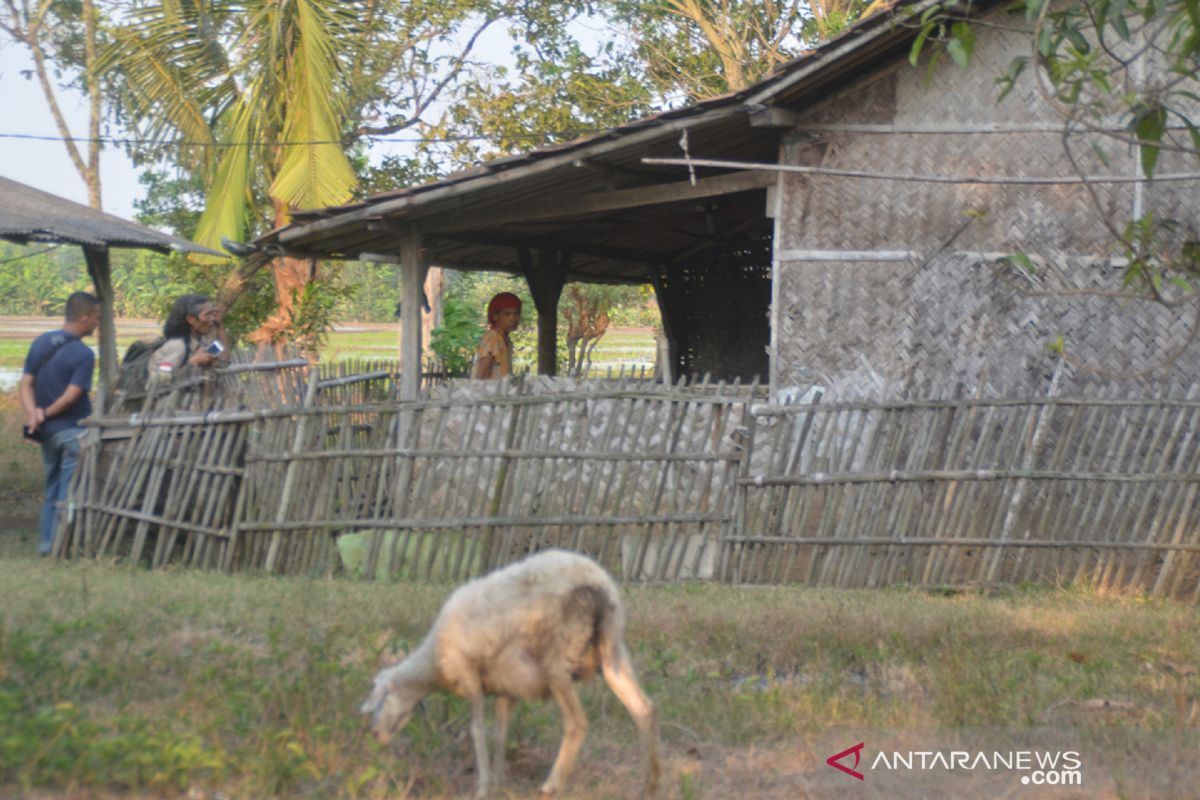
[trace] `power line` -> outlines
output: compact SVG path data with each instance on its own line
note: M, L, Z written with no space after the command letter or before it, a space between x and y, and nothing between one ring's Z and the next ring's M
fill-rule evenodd
M646 158L641 159L642 164L688 167L707 167L727 169L769 171L799 174L872 180L943 184L1020 185L1047 186L1093 184L1156 183L1200 180L1200 172L1182 173L1160 173L1151 178L1144 176L1090 176L1034 177L908 174L863 171L821 167L694 158Z
M325 145L345 145L345 140L308 140L288 141L284 140L231 142L161 141L153 139L132 137L97 137L46 135L15 133L0 133L0 139L35 141L92 143L122 145L150 145L188 147L262 147ZM468 134L436 137L392 137L363 134L363 138L378 143L399 143L410 144L433 143L451 143L473 141L491 141L504 138L532 141L567 140L602 132L609 129L593 129L569 132L533 132L525 134L507 134L503 136L472 135Z
M4 265L47 253L57 249L60 245L56 244L46 248L29 253L27 253L0 261L0 265Z

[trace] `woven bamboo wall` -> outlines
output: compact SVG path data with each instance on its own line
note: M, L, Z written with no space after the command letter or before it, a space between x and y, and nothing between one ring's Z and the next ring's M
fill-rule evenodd
M782 181L781 215L777 221L779 298L774 343L778 390L819 381L837 398L949 397L961 388L981 396L1022 396L1048 392L1056 361L1046 350L1062 336L1072 365L1060 377L1056 390L1074 395L1116 382L1130 395L1192 382L1200 372L1200 347L1192 344L1177 361L1148 375L1133 377L1132 372L1164 361L1186 344L1197 319L1195 306L1171 310L1147 302L1127 302L1060 289L1120 289L1122 271L1105 218L1121 229L1139 207L1182 222L1179 236L1194 237L1200 199L1195 183L1097 185L1098 207L1084 186L956 185L787 174ZM980 26L971 69L958 69L946 58L933 72L930 84L904 61L876 73L805 112L786 149L788 163L896 174L1026 177L1072 176L1058 129L1063 121L1041 100L1028 70L1014 92L997 105L994 81L1014 56L1028 53L1028 36ZM1093 140L1075 136L1073 148L1085 173L1133 176L1137 169L1131 149L1105 142L1109 167L1092 152ZM1035 275L1002 264L998 257L1019 251L1029 253L1040 265ZM1163 155L1158 172L1191 170L1184 157ZM894 133L864 126L890 126Z

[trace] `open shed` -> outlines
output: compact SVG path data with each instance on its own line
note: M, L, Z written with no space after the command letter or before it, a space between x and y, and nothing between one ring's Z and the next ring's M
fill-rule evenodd
M1103 296L1104 287L1119 287L1121 265L1109 231L1148 209L1188 221L1199 211L1194 184L1144 181L1135 148L1114 148L1105 164L1090 153L1091 141L1078 140L1088 181L1080 181L1061 145L1064 123L1025 70L1006 101L997 103L996 79L1030 44L1029 24L997 3L979 3L962 12L980 16L973 63L966 70L945 59L928 71L911 67L907 54L921 27L915 21L936 0L911 0L864 21L743 91L611 129L603 134L494 161L442 180L344 206L297 214L295 223L258 240L263 250L316 257L400 260L406 267L404 308L416 307L421 273L429 263L461 270L501 270L526 276L539 311L539 372L554 373L556 307L564 281L653 282L670 344L673 375L765 376L777 397L816 384L844 397L930 397L965 392L992 396L1078 389L1116 380L1102 371L1127 374L1176 352L1169 368L1136 378L1133 385L1174 384L1195 378L1197 323L1188 327L1175 309ZM1050 267L1033 280L1002 260L1013 252L1029 252ZM405 352L420 353L415 318L404 332ZM1159 171L1179 170L1186 154L1164 152ZM1062 335L1069 357L1057 360L1047 349ZM1155 80L1154 64L1129 74Z
M77 245L83 249L89 274L101 303L101 322L99 333L101 382L97 393L97 414L107 410L107 392L115 377L117 364L112 281L109 257L109 248L139 248L165 253L176 251L224 255L184 240L0 176L0 238L22 244L37 242Z
M503 271L526 277L538 310L538 369L544 375L555 370L557 305L564 283L572 281L655 285L676 375L766 376L773 225L768 213L768 188L776 183L775 175L753 170L705 170L691 178L677 168L645 165L643 158L677 156L691 148L751 162L777 158L780 134L775 128L759 126L744 108L741 93L625 125L596 136L495 161L433 183L375 196L356 204L296 214L294 223L257 241L261 249L301 256L402 262L405 278L402 308L417 308L421 274L431 265L470 271ZM414 363L419 347L416 316L403 318L406 363Z

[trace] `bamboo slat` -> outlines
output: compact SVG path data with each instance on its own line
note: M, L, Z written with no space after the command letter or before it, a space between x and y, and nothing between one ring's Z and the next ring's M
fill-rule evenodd
M338 536L367 533L363 575L457 581L546 547L565 546L592 554L626 581L671 581L707 577L739 583L799 583L845 587L1085 580L1098 587L1196 599L1200 592L1200 401L1194 389L1187 396L993 399L960 396L927 401L760 403L759 387L700 380L662 387L623 371L605 379L581 381L448 382L413 402L396 400L394 364L366 360L319 366L237 364L214 381L149 397L136 414L94 419L93 449L84 451L54 552L61 557L116 557L157 568L178 563L208 569L330 575L339 570Z

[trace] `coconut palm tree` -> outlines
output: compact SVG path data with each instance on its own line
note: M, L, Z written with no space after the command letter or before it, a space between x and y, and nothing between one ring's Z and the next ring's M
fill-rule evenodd
M270 200L272 226L286 225L293 210L345 203L351 196L357 178L341 142L354 66L368 42L374 4L366 0L154 0L136 5L114 33L115 42L104 56L100 67L118 71L127 115L156 146L175 149L170 159L204 175L207 201L193 240L217 248L224 237L242 242L251 233L264 196ZM313 276L313 264L281 257L273 262L279 310L258 333L267 339L286 327L296 294Z

